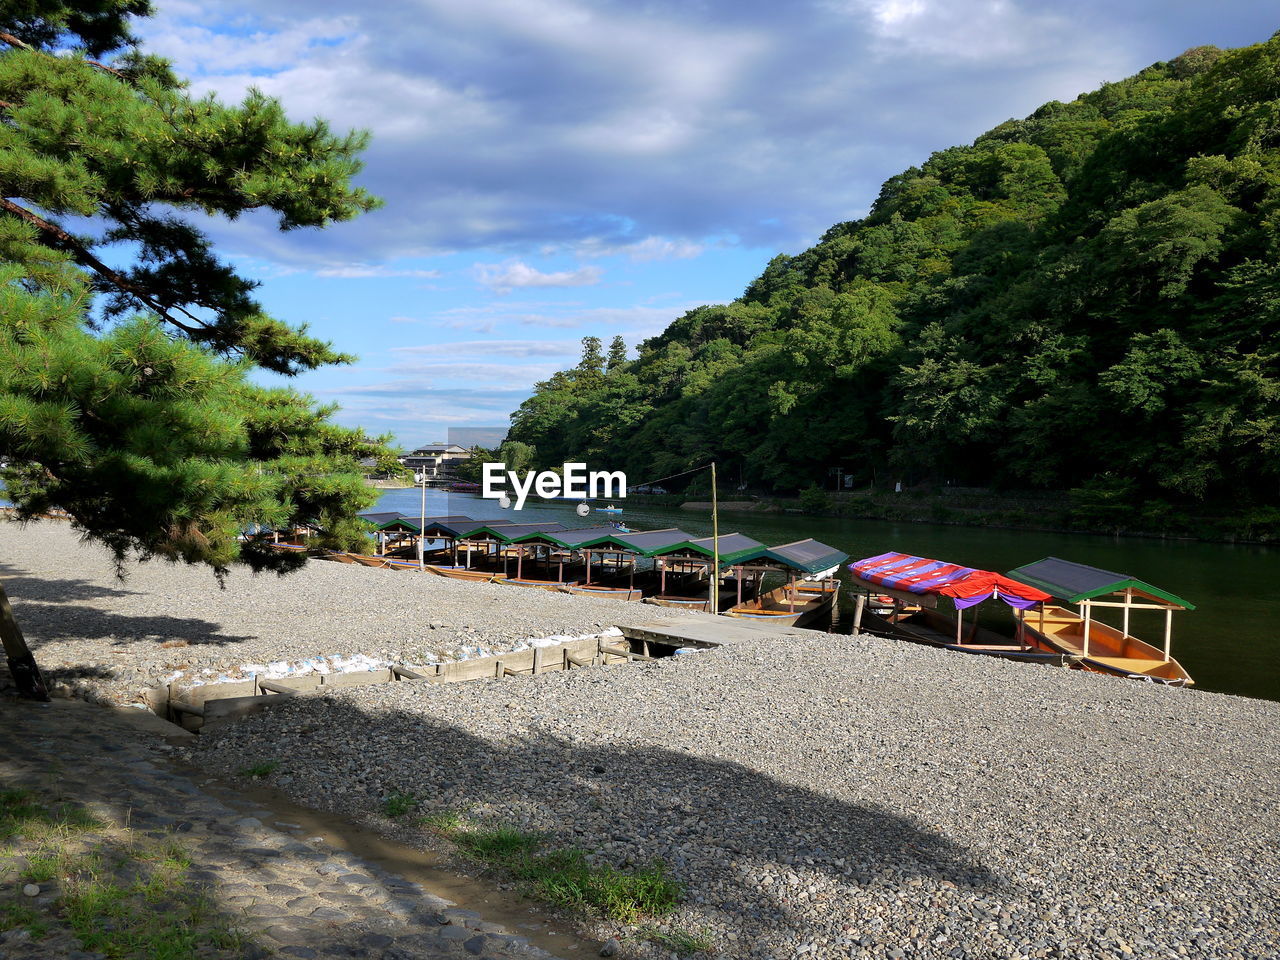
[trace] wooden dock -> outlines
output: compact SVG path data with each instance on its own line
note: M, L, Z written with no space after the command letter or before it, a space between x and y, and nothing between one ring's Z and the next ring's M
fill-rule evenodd
M658 618L634 626L618 625L625 638L644 643L654 643L669 646L709 649L768 637L811 637L825 632L790 626L779 626L726 617L706 618Z

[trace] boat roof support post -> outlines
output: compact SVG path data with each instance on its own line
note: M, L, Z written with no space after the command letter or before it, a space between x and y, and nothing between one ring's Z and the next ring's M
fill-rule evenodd
M1171 638L1172 618L1173 610L1165 610L1165 626L1163 651L1164 661L1167 662L1171 659Z
M962 608L957 607L956 612L956 637L955 641L957 645L961 645L962 641L962 632L963 610Z
M1086 658L1089 655L1091 614L1091 606L1089 601L1085 600L1080 604L1084 615L1083 638L1083 654Z
M1123 633L1126 638L1129 636L1130 616L1132 601L1133 589L1130 587L1125 590L1124 596L1125 600L1123 610Z

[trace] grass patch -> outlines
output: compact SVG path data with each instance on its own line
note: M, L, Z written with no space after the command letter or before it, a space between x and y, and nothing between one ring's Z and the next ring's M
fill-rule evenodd
M383 805L383 813L390 818L395 818L405 815L418 806L419 800L410 792L394 791L385 798Z
M48 934L48 926L40 915L32 908L20 903L5 903L0 905L0 932L18 928L25 928L33 939L40 939Z
M714 948L714 943L706 933L695 934L684 930L664 931L649 927L639 930L639 936L683 956L695 954L701 952L710 953Z
M280 761L276 760L269 760L242 769L238 771L238 776L248 779L265 779L275 772L281 766Z
M31 791L0 790L0 838L8 842L8 854L26 857L20 881L43 884L56 881L57 898L47 915L20 901L0 902L0 931L25 927L34 939L44 938L53 926L73 934L84 950L100 952L113 960L189 960L194 957L241 956L249 943L243 934L229 925L188 874L193 860L177 838L154 841L115 827L108 838L81 836L87 831L111 826L69 804L43 805Z
M423 816L417 822L419 826L447 835L459 830L464 825L464 818L460 813L450 810L439 810Z
M7 842L19 837L39 843L67 838L75 834L102 828L105 823L85 810L70 804L56 804L51 807L41 804L33 792L26 790L2 790L0 794L0 841Z
M540 898L560 906L592 910L621 923L634 923L642 917L662 915L673 911L683 895L682 885L668 875L666 865L659 861L639 870L627 871L608 865L593 865L581 849L546 849L545 837L504 826L485 828L461 825L443 831L468 855L525 883Z

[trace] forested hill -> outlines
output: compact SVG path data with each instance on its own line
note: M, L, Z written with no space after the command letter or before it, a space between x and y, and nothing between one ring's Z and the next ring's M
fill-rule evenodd
M1280 503L1280 44L1280 33L1266 43L1230 51L1200 47L1067 103L1049 102L1024 120L1009 120L967 145L948 149L886 181L867 218L835 225L814 247L796 256L777 256L737 301L692 310L640 347L639 359L606 358L592 341L580 367L553 375L514 415L510 439L533 445L543 467L575 459L626 471L636 482L718 459L724 476L780 491L829 482L828 467L841 466L863 476L976 485L1112 490L1172 501Z

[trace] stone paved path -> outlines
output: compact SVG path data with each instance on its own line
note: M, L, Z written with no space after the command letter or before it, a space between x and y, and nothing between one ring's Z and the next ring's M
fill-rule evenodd
M5 699L0 702L0 786L35 790L41 797L67 800L86 807L103 819L155 838L176 839L192 856L191 876L202 884L223 915L252 938L254 946L236 952L238 957L337 958L363 957L372 960L434 960L438 958L551 958L551 954L402 878L320 842L304 842L270 824L270 810L257 817L206 794L182 769L168 762L160 733L174 729L142 711L117 710L70 700L34 704ZM62 944L32 942L23 930L0 933L0 960L32 960L56 955L96 960L101 954L67 951ZM56 910L51 895L31 900L37 909Z

